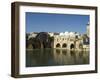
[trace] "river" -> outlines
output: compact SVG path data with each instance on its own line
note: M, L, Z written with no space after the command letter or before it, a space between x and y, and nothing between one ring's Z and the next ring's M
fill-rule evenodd
M68 65L76 65L89 64L89 51L72 51L64 49L37 49L35 50L27 50L26 53L26 67L33 67L48 66L53 66Z

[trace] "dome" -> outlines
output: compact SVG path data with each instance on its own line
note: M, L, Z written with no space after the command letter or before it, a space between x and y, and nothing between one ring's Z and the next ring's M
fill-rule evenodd
M67 31L63 34L68 35L69 33Z
M74 32L71 32L68 34L73 35L74 35Z
M60 35L64 35L63 31L62 33L61 31Z
M75 37L75 36L74 32L71 32L69 33L70 37Z

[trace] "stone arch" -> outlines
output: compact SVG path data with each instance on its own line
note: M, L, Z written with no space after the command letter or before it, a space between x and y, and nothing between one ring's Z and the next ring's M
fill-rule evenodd
M38 35L36 36L36 40L37 39L40 41L43 48L50 48L51 46L51 40L50 42L51 38L50 35L46 32L42 32L38 33Z
M40 40L35 38L30 38L30 39L26 41L26 48L29 49L38 49L42 48L43 45L42 44Z
M34 46L32 44L28 44L27 47L27 49L34 49Z
M56 48L61 48L61 47L60 43L57 43L56 46Z
M62 48L67 48L67 44L65 43L63 43L62 46Z
M26 48L29 49L34 49L33 40L33 38L28 39L30 40L26 40Z
M75 47L74 43L73 45L72 43L70 46L70 49L74 49Z
M39 40L35 38L34 37L32 44L32 45L34 49L38 49L42 48L42 44L41 44L40 40Z
M83 47L82 43L79 44L79 49L82 49Z

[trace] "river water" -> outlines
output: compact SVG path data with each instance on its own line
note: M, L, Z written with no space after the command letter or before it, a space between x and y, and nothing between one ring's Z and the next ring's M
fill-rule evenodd
M37 49L35 50L27 50L26 53L26 67L32 67L47 66L53 66L68 65L76 65L89 64L89 51L73 51L62 49Z

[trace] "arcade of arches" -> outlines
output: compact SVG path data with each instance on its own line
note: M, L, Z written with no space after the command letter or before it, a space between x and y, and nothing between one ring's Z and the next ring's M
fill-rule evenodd
M63 37L56 35L58 36L49 37L51 36L47 33L45 32L41 32L34 38L32 38L27 41L26 42L26 48L29 49L35 49L48 48L57 48L66 49L64 48L69 49L78 49L82 48L82 40L81 39L77 40L76 39L76 38L71 39L67 38L65 37L67 36L63 36Z

